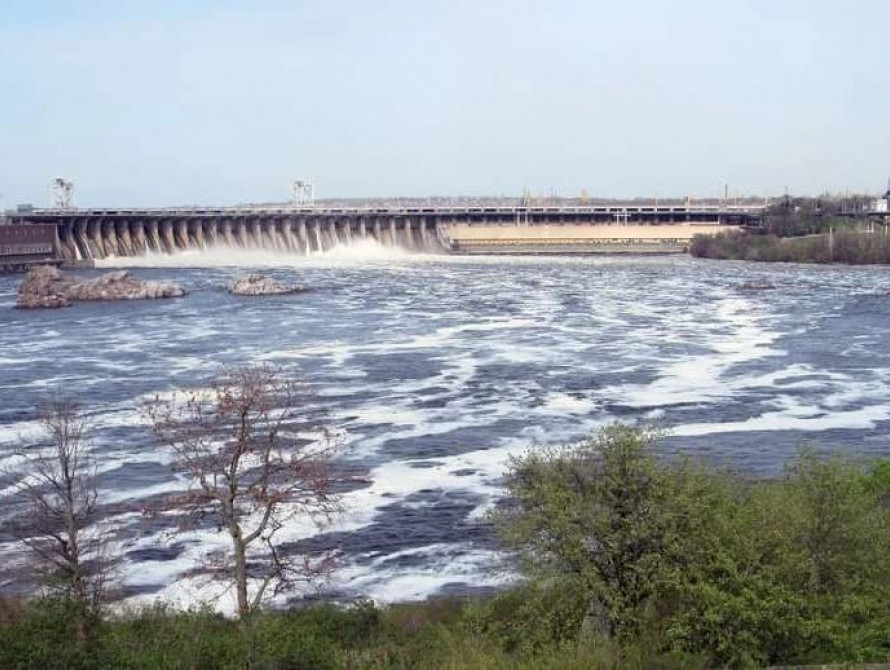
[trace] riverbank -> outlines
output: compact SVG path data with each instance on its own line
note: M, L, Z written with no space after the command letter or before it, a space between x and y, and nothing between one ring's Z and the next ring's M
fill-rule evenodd
M0 598L0 668L244 668L690 668L880 662L890 661L890 574L886 528L890 515L890 461L852 459L801 452L779 477L761 481L689 460L658 458L652 433L615 425L576 448L536 450L513 462L506 479L511 496L492 515L503 542L522 556L526 582L486 597L447 598L386 606L360 601L348 606L294 601L291 609L258 610L239 620L214 612L211 602L185 611L163 601L141 609L89 615L74 600L44 599L29 601ZM589 550L593 536L604 539L600 550Z
M855 265L890 264L890 241L885 228L875 232L864 232L853 230L842 230L834 232L792 237L780 237L776 235L739 232L722 233L712 236L695 236L689 247L690 254L695 257L722 260L739 260L773 262L823 263L839 263Z
M405 668L546 669L622 667L705 668L705 661L691 654L658 652L646 645L622 645L604 640L573 640L568 634L574 618L571 607L557 607L554 591L543 608L539 591L518 588L494 598L473 600L443 599L380 608L368 602L346 608L324 605L261 614L246 626L205 609L184 612L161 606L99 624L88 647L75 644L67 605L47 600L28 603L0 600L0 663L1 667L86 669L99 668L287 668L319 670L346 668Z

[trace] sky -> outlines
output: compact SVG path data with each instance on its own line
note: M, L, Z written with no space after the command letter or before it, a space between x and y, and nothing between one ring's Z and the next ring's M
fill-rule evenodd
M762 195L884 191L890 172L890 3L886 0L646 0L354 0L0 0L0 209L20 203L49 204L49 183L57 175L75 181L78 207L214 205L287 200L293 177L313 179L318 197L377 197L447 195L517 195L524 191L576 197L584 188L592 197L717 197L727 184L731 194Z

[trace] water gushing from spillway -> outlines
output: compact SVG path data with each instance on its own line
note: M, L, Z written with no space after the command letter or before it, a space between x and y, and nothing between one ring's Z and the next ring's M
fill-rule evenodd
M119 266L121 259L131 259L122 264L141 264L138 259L149 259L155 265L163 256L191 257L204 252L220 257L229 254L260 256L267 255L306 257L326 253L357 258L370 255L384 260L387 254L422 253L442 253L446 249L441 231L423 221L396 221L264 220L225 219L219 220L139 220L75 223L59 228L60 255L69 260L92 260L102 266L106 260L114 259Z
M199 248L191 248L171 253L150 250L140 256L109 256L95 261L96 267L178 267L201 268L226 267L279 267L322 263L326 265L348 265L358 263L388 263L419 258L425 254L400 247L383 245L372 238L363 238L348 244L338 244L325 251L311 251L301 254L292 253L287 250L258 248L243 248L222 244L212 244Z

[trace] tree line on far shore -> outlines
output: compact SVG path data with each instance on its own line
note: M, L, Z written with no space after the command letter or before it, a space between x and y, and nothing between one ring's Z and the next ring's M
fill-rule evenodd
M846 201L828 198L785 198L766 209L762 228L758 230L725 232L714 235L695 235L690 243L689 252L696 257L724 260L745 260L750 261L867 264L890 264L890 237L886 223L865 220L852 215L847 211L861 211L866 205L862 198Z
M695 257L723 260L735 260L777 262L871 264L890 264L890 236L885 226L872 232L840 228L825 233L794 237L780 237L775 235L736 231L716 234L712 236L694 235L689 248L690 254Z
M755 479L687 457L659 455L657 432L616 423L577 446L533 448L510 460L505 478L506 495L487 519L503 544L506 565L523 577L519 584L494 594L381 607L372 603L306 604L285 610L268 606L267 596L334 568L333 555L301 556L285 550L280 533L294 518L328 519L340 509L329 443L302 439L294 423L307 408L305 388L280 369L250 367L229 371L207 389L155 401L146 412L156 436L172 452L174 467L192 483L165 508L189 528L208 522L227 538L229 550L210 557L202 573L231 587L236 595L236 617L221 616L210 604L183 612L167 604L124 610L113 606L113 563L103 551L98 493L82 416L70 403L51 404L43 416L49 439L44 447L22 452L27 467L16 480L27 514L5 528L33 552L41 596L29 599L0 598L0 667L41 668L299 668L428 667L432 668L751 667L785 663L890 662L890 460L847 458L801 450L778 478Z

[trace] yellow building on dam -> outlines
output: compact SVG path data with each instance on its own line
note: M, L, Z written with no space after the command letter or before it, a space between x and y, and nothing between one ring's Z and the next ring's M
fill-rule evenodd
M739 230L738 226L715 223L634 224L567 224L506 225L452 224L441 232L452 252L466 254L576 253L681 253L687 250L693 235L711 235L732 230Z

